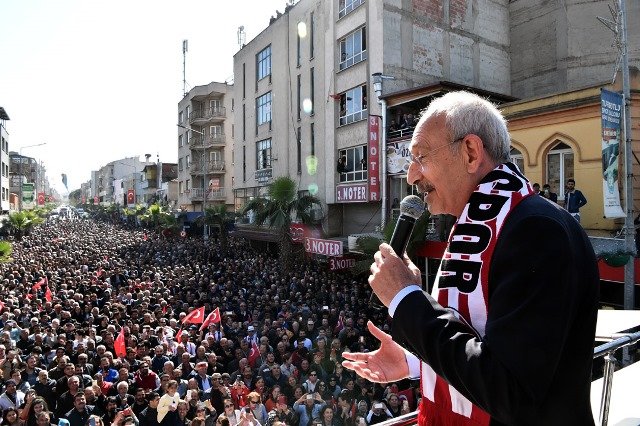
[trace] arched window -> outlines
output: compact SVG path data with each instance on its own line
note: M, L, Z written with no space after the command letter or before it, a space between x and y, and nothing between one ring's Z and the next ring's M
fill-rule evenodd
M551 191L558 193L558 200L564 200L565 186L568 179L574 178L574 153L570 146L559 141L547 154L547 182L551 187Z
M511 148L510 155L510 161L516 165L520 170L525 175L524 160L522 153L519 150L515 148Z

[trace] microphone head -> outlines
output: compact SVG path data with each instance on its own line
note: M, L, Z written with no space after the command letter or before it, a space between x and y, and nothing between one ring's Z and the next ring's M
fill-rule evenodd
M409 195L404 198L400 203L400 214L405 215L417 220L421 217L425 210L425 205L423 200L419 197L415 195Z

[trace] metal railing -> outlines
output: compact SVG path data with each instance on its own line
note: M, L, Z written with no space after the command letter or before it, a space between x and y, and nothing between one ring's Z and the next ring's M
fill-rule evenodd
M601 397L601 403L598 422L599 426L606 426L608 422L611 393L613 382L613 376L615 369L615 364L617 361L614 355L615 351L624 347L637 343L640 339L640 332L627 334L595 348L593 358L604 357L603 385ZM396 426L415 425L417 422L418 411L410 413L379 423L379 425L390 426Z
M196 110L192 111L189 115L189 123L192 124L198 121L205 121L209 120L213 118L222 118L226 117L226 107L214 107L212 108L208 108Z

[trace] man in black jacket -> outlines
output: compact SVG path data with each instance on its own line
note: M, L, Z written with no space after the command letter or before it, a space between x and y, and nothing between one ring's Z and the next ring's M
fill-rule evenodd
M157 407L160 400L160 397L158 393L153 391L147 394L148 407L144 409L138 417L139 418L140 426L158 426L159 424L157 420Z
M93 412L93 406L86 405L86 401L83 393L77 393L74 399L74 408L69 411L64 417L68 420L71 426L85 426L87 421L89 417Z
M381 342L380 349L369 353L344 354L344 365L373 381L388 382L421 375L423 396L418 423L469 425L594 425L590 404L590 379L598 301L598 272L592 247L581 227L567 212L535 195L529 183L509 160L510 142L506 124L499 111L485 100L466 92L454 92L433 101L418 124L410 147L412 158L407 180L421 191L431 214L451 214L458 217L437 276L433 297L420 289L421 273L407 256L399 257L388 244L382 244L371 268L370 284L393 318L393 338L370 323L368 328Z

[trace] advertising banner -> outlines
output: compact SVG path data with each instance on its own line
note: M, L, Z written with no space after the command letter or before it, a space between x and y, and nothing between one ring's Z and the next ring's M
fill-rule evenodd
M336 202L341 203L346 203L367 202L368 200L367 191L368 187L366 183L355 183L357 184L336 185Z
M387 144L387 173L390 175L404 175L408 173L410 162L410 153L409 148L411 140L406 140L400 142Z
M331 257L329 260L329 269L332 271L339 270L350 269L354 267L356 263L356 259L351 257Z
M380 140L380 117L378 116L370 115L368 120L369 124L368 153L368 177L369 201L380 201L380 175L379 168L380 156L379 152Z
M37 197L37 202L38 206L44 206L45 204L45 193L43 192L38 192Z
M603 182L603 192L604 212L605 218L622 218L626 216L621 206L619 190L619 165L621 162L619 157L620 151L621 127L623 108L623 100L621 94L602 89L601 92L601 116L602 120L601 131L602 164Z
M309 253L313 253L328 256L342 256L343 252L343 246L341 241L333 240L328 240L312 238L305 238L305 251Z
M35 207L35 203L34 184L32 183L22 183L22 209L32 209Z

